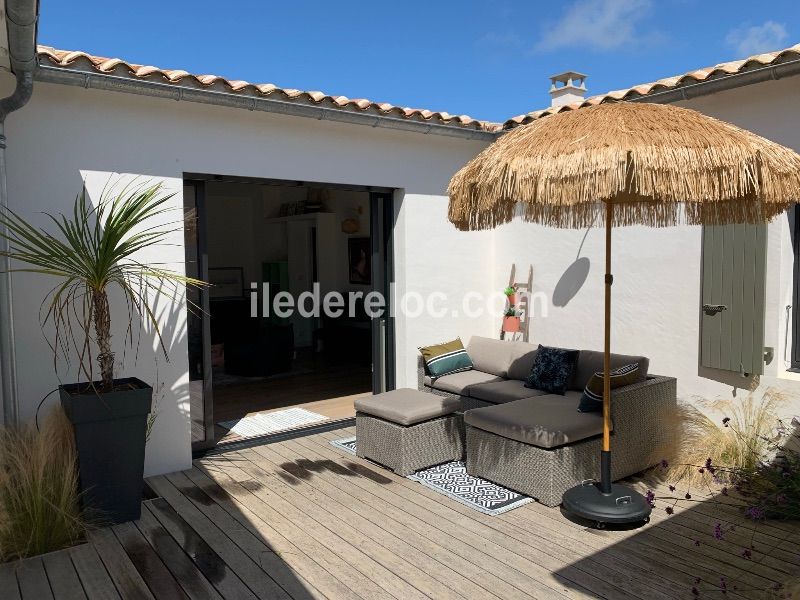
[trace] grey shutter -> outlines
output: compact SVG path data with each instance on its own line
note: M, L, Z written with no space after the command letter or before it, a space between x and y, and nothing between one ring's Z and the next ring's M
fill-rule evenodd
M764 323L767 225L737 225L705 226L703 232L703 252L701 326L701 364L706 367L754 375L763 374Z

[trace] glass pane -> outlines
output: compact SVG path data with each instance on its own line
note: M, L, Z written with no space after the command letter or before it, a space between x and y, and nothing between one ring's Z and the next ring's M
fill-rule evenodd
M190 286L187 290L187 331L189 362L191 437L193 443L206 441L204 375L205 369L203 332L204 328L201 291ZM196 186L187 183L184 187L184 206L186 214L185 227L186 276L202 279L202 270L198 231L198 216Z

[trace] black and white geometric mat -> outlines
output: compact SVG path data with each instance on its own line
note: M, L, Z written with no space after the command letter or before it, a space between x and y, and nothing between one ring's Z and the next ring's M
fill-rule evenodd
M406 477L482 513L490 515L498 515L533 501L532 499L491 482L469 475L463 462L453 461L416 472ZM356 455L356 437L350 437L329 442L334 446L350 454Z

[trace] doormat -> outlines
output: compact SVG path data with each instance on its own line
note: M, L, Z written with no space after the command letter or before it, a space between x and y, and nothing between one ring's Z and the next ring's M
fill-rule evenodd
M219 422L218 425L244 438L266 435L283 431L328 420L328 417L300 408L291 408L284 410L247 416L241 419Z
M469 475L463 461L453 461L418 471L406 477L482 513L494 516L530 503L533 499L488 481ZM350 437L329 442L334 446L350 454L356 455L356 437Z

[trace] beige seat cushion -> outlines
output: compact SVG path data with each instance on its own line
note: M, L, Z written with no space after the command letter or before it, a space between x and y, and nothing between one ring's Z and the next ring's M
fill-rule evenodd
M581 350L579 355L574 374L568 389L579 391L583 390L595 372L602 372L604 368L604 356L603 352L588 350ZM611 353L611 370L634 363L639 363L639 381L645 380L647 376L649 365L649 361L648 357L616 354Z
M513 347L511 343L501 340L488 338L477 336L473 336L470 340L467 346L467 353L472 361L474 369L500 377L506 377L508 369L511 363Z
M364 413L402 425L407 426L422 422L453 413L460 407L460 401L455 398L448 398L412 389L398 389L391 391L367 397L357 398L354 403L356 411Z
M565 396L549 395L527 398L499 405L474 409L465 412L465 422L470 426L527 444L543 448L554 448L596 436L602 433L602 416L598 413L581 413L575 410L580 397L580 392L567 391Z
M425 385L440 390L461 395L468 395L469 389L472 385L503 380L495 375L478 370L472 370L455 373L437 378L431 378L427 375L424 380Z
M472 385L469 389L469 395L474 398L497 404L504 403L539 395L545 395L543 391L524 387L524 382L512 379L502 381Z

